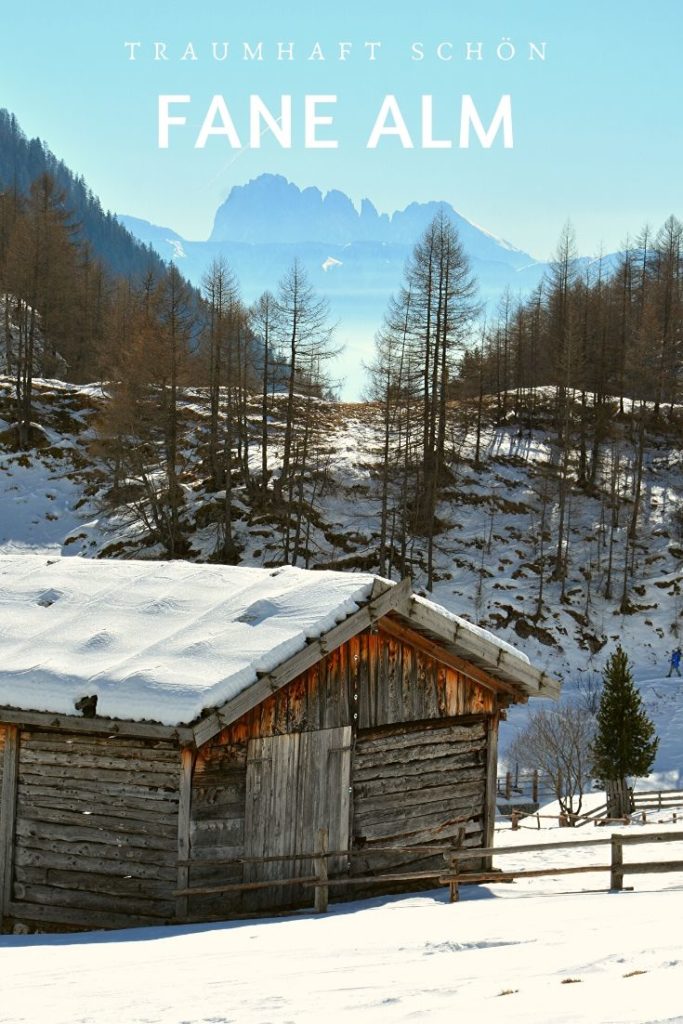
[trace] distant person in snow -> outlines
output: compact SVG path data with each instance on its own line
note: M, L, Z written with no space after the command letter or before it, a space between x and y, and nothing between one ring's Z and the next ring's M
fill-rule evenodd
M667 677L670 677L674 671L680 678L681 674L680 669L681 655L681 651L680 647L678 647L672 651L670 661L670 668Z

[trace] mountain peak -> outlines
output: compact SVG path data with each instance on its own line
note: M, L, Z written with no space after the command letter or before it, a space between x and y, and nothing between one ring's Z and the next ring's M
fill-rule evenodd
M264 173L243 185L233 186L227 198L217 211L210 242L286 243L309 242L325 242L333 244L345 244L358 238L360 217L351 200L343 192L336 190L323 194L319 188L311 186L302 189L281 175Z
M346 245L358 242L374 242L412 245L438 211L443 209L454 220L469 255L499 263L504 250L506 263L518 261L519 266L535 262L529 255L518 250L468 221L446 201L414 202L391 215L381 214L369 199L363 198L359 210L348 196L337 188L324 193L318 187L309 186L302 189L281 174L264 173L244 184L233 186L227 198L217 211L209 242L221 243L284 244L319 243L330 245Z

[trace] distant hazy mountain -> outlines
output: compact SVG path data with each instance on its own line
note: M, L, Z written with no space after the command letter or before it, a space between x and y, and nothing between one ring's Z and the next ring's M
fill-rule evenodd
M213 229L207 241L187 241L170 227L161 227L136 218L120 215L119 220L142 242L153 247L165 260L173 260L185 276L198 285L215 255L223 255L237 274L245 301L251 302L266 289L273 290L295 257L304 264L315 288L329 299L333 318L339 321L338 340L347 347L340 369L341 376L358 378L358 366L370 357L373 337L380 325L390 296L401 286L405 263L416 241L439 209L444 208L455 223L479 284L482 299L492 308L507 286L515 293L528 293L540 280L547 267L519 249L466 220L449 204L440 202L414 203L392 215L380 214L369 199L364 199L358 209L344 193L334 190L325 194L313 187L301 189L281 176L264 174L242 186L235 186L216 213ZM359 383L345 392L357 396Z
M532 257L467 221L449 204L440 202L414 203L392 215L380 214L370 199L363 199L359 210L344 193L334 190L324 194L316 187L302 189L278 175L264 174L245 185L234 187L216 213L213 230L209 240L213 242L246 242L254 244L293 243L324 243L330 245L346 245L358 242L379 242L411 246L440 208L444 208L455 222L470 258L501 261L517 268L535 262Z
M414 203L391 215L379 213L370 199L364 199L358 209L344 193L334 190L325 194L313 187L302 189L278 175L264 174L242 186L235 186L216 212L213 229L207 242L187 241L170 227L162 227L124 215L118 218L139 240L153 247L164 259L176 261L183 272L197 285L214 256L224 254L238 276L245 298L250 301L267 288L272 288L296 255L306 266L316 286L328 294L337 315L366 325L372 335L379 325L389 295L399 287L406 258L425 227L442 207L455 222L486 301L494 300L506 286L525 293L537 283L546 267L524 252L464 219L450 204L440 202Z

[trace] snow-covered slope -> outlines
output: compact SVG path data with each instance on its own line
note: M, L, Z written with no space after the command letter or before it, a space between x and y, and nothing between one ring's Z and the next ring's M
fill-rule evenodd
M541 515L549 526L557 514L555 493L549 491L544 514L542 497L549 463L556 455L546 432L521 430L516 423L496 427L489 418L483 433L481 467L473 465L473 435L465 420L459 428L451 482L439 509L434 600L453 612L485 627L526 653L534 665L564 679L564 693L570 696L582 680L597 678L617 641L627 650L662 739L656 767L672 785L683 776L683 751L678 740L683 724L683 688L677 679L666 679L670 649L678 644L683 623L683 528L680 514L683 479L681 451L669 435L649 436L645 459L640 524L636 545L626 546L634 450L625 424L604 453L603 476L610 477L610 460L619 455L622 498L619 523L612 533L602 492L573 490L570 498L568 572L565 588L551 579L552 551L548 540L541 551ZM101 388L66 385L51 381L36 384L36 414L44 428L44 446L22 454L8 446L9 410L0 422L0 551L33 550L69 555L123 557L163 557L139 525L107 506L108 476L94 445L93 415L104 400ZM375 412L364 405L320 406L319 417L330 433L317 470L327 479L309 535L310 567L377 572L379 521L377 435ZM198 482L198 448L206 414L205 396L199 390L186 394L183 442L187 457L184 519L191 559L209 560L215 551L222 498ZM234 492L234 526L242 565L278 566L282 548L278 521L262 511L254 514L245 491ZM420 545L413 546L412 575L416 589L424 584ZM625 556L633 566L625 614L620 610ZM515 708L502 735L503 747L526 712ZM0 382L0 408L10 409L11 381ZM612 596L605 597L610 541L612 545ZM544 582L541 615L537 618L541 568ZM252 455L257 464L261 456L255 444Z

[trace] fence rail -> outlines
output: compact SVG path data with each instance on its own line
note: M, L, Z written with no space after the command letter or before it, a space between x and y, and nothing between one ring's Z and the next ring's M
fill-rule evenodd
M618 833L593 839L580 839L497 847L463 847L464 832L451 844L418 847L412 846L367 846L357 850L329 851L327 830L320 829L314 852L214 862L199 860L178 862L185 866L216 864L292 862L309 861L314 865L311 874L297 877L207 886L191 886L177 890L173 895L180 897L249 891L295 885L314 889L314 905L317 912L327 911L330 887L434 880L440 884L449 886L451 902L458 900L460 884L512 881L518 878L526 878L595 872L610 872L610 890L619 891L623 889L624 876L629 873L642 874L683 871L683 860L654 862L624 863L623 855L624 847L640 844L683 842L683 831L628 835ZM507 871L489 867L484 870L463 870L463 864L473 860L485 861L504 856L609 845L611 854L610 863L522 869ZM431 870L413 871L387 871L374 875L328 877L328 862L330 858L342 856L367 856L419 852L442 855L445 866Z
M498 797L508 800L521 798L522 802L527 792L529 803L538 805L543 799L556 800L556 793L545 785L539 773L519 773L515 776L509 771L506 776L498 778ZM633 812L659 811L683 807L683 789L654 790L637 791L632 794ZM555 817L559 819L565 819L564 823L579 826L590 823L605 824L618 820L607 817L607 803L604 802L590 810L573 814L569 812L557 816L544 815L544 817ZM523 817L532 814L538 816L538 812L526 808L514 806L502 816L512 818L513 826Z
M459 900L459 885L486 882L513 881L517 878L551 876L567 874L610 871L610 891L622 891L624 874L683 872L683 860L651 862L623 862L623 849L631 845L677 842L683 842L683 832L664 832L629 836L618 833L597 839L539 844L526 844L478 851L483 855L490 853L495 857L526 852L530 853L555 849L610 845L611 853L610 864L590 865L506 871L460 872L460 862L470 859L470 851L457 852L453 870L441 876L440 881L450 886L450 897L452 902Z

